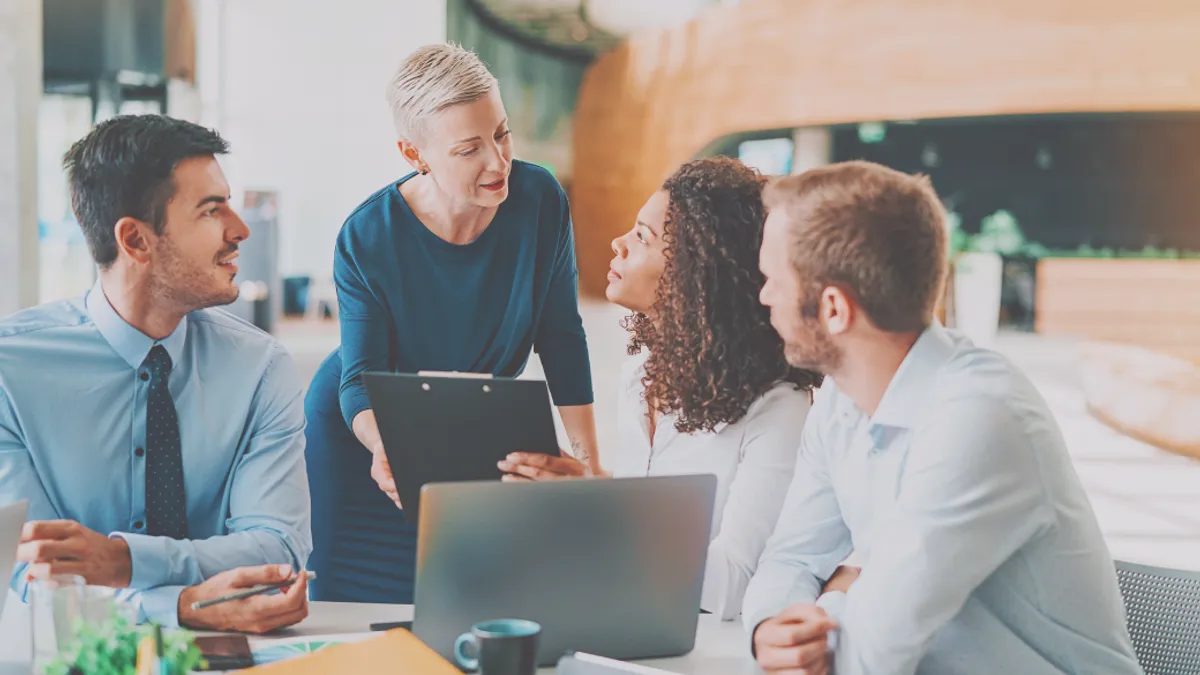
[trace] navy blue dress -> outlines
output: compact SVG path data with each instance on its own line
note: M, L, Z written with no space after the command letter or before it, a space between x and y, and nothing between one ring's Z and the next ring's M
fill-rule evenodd
M459 246L441 239L417 220L398 188L415 173L381 189L357 207L344 224L336 243L334 275L338 293L342 344L321 365L306 395L307 435L306 455L312 501L313 552L308 565L319 576L310 589L314 600L396 603L411 603L417 532L370 477L371 456L349 429L356 414L370 407L360 376L365 371L412 372L434 370L519 375L533 349L539 353L554 402L560 407L593 403L589 358L578 303L574 242L567 199L557 181L544 168L514 160L509 180L509 195L486 230L474 242Z

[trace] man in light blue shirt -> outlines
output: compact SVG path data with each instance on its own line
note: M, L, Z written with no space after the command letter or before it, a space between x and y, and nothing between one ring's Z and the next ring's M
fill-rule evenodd
M941 327L932 317L945 282L946 240L943 210L928 181L863 162L850 162L780 180L766 191L769 210L760 263L767 279L762 295L794 366L820 369L829 375L807 419L794 479L778 524L746 594L743 615L759 664L769 672L887 675L1140 673L1127 630L1113 564L1052 414L1027 378L1010 362ZM852 550L862 571L829 581Z
M301 582L288 593L194 611L191 603L259 582L283 580L304 565L311 550L309 501L304 460L302 387L289 356L269 335L221 310L209 308L236 300L237 247L250 233L229 205L229 189L215 157L228 147L216 133L172 118L148 115L107 120L78 142L66 156L74 209L100 271L98 283L81 298L31 308L0 321L0 504L28 498L30 522L25 528L11 585L22 596L30 576L57 573L80 574L91 584L114 587L139 606L143 619L201 628L266 630L300 620L308 610Z

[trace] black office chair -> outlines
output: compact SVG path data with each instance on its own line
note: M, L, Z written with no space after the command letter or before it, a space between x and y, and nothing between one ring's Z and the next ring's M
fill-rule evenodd
M1200 572L1184 571L1117 561L1116 565L1119 584L1126 608L1127 622L1136 656L1147 675L1194 675L1200 672Z

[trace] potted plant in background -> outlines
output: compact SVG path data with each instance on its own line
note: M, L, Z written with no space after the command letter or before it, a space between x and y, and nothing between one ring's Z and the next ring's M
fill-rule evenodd
M956 213L948 213L949 250L953 272L953 325L978 345L985 346L993 342L999 326L1003 272L1003 257L1027 253L1028 245L1015 217L1006 210L1000 210L982 220L979 234L970 235L962 230L960 216Z
M206 668L200 651L191 634L185 631L172 631L164 634L158 626L136 626L122 614L114 610L107 620L94 624L77 621L73 631L73 640L51 661L43 666L40 672L45 675L137 675L146 671L150 661L161 663L164 667L153 669L154 674L186 675Z

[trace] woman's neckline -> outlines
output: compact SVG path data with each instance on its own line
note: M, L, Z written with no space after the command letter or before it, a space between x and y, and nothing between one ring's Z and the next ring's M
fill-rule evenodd
M417 231L417 235L433 245L452 251L468 251L479 245L490 237L493 230L498 230L496 226L501 212L509 200L507 199L499 205L488 224L475 239L461 244L450 242L434 231L416 214L401 191L401 186L419 174L415 170L392 184L390 191L395 199L411 219L420 226L412 228Z

